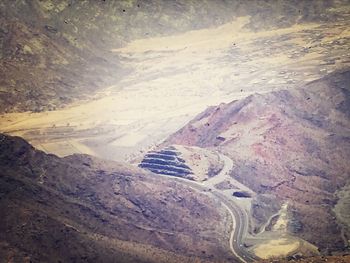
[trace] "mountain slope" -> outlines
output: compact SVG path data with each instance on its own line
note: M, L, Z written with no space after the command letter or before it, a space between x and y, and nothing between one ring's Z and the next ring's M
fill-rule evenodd
M230 175L257 193L252 212L255 224L251 232L256 232L268 218L263 215L263 206L269 206L269 201L262 203L263 196L272 196L288 205L288 231L316 245L325 253L332 251L340 251L346 248L350 236L349 227L333 209L338 200L337 191L349 183L350 166L348 162L350 151L350 106L350 71L343 71L331 75L294 90L272 92L264 95L256 94L241 100L209 108L167 140L164 145L178 144L203 147L219 150L231 158L235 163ZM350 210L344 207L343 212Z
M217 26L238 16L253 16L248 27L257 30L264 28L283 27L302 22L334 20L340 15L330 7L347 5L346 1L294 1L290 3L283 1L267 1L263 3L259 1L216 1L214 5L211 0L199 1L139 1L135 0L113 1L79 1L57 0L11 1L7 0L0 3L0 60L0 112L33 111L53 110L64 106L78 99L91 99L100 89L115 84L129 72L129 68L122 68L123 60L109 50L113 48L121 47L131 40L159 35L168 35L195 29Z
M74 155L62 159L36 150L20 138L1 135L0 154L0 209L4 212L0 219L0 258L18 261L30 260L34 262L184 262L192 262L196 260L209 261L227 261L232 260L228 241L231 224L230 218L220 204L211 200L205 195L170 179L146 173L139 169L111 162L107 162L83 155Z

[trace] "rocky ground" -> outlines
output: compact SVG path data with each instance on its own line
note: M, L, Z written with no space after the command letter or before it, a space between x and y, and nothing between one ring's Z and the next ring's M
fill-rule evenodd
M343 220L338 220L333 208L338 200L336 191L346 185L349 179L350 168L347 160L350 152L349 135L350 131L349 108L349 85L350 75L349 70L334 74L295 90L281 91L260 95L253 95L241 100L213 107L200 114L191 122L167 140L168 144L179 144L217 149L233 159L235 164L230 175L252 189L258 196L269 195L275 196L277 207L280 200L288 201L289 218L287 223L289 232L314 244L324 253L347 250L349 234ZM267 198L266 204L262 203L254 205L253 214L257 220L262 215L258 212L260 207L271 206L271 198Z
M217 261L223 262L232 260L228 244L229 233L232 221L220 204L188 187L162 177L146 173L139 169L117 163L104 161L84 155L75 155L62 159L36 150L20 138L1 135L0 154L0 209L5 212L0 219L0 257L8 262L22 262L26 261L37 262L192 262L196 260L212 262Z
M325 262L334 263L346 263L350 262L350 256L332 256L328 257L312 257L304 259L295 259L291 258L287 260L274 260L262 261L262 263L282 263L293 262L307 263L321 263Z

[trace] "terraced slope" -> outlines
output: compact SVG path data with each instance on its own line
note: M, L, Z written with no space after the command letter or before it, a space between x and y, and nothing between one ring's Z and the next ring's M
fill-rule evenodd
M144 168L158 174L168 175L186 178L189 179L194 179L191 176L192 172L190 168L186 165L184 160L178 156L179 152L173 147L169 147L157 152L151 152L145 155L143 159L139 165L139 167Z

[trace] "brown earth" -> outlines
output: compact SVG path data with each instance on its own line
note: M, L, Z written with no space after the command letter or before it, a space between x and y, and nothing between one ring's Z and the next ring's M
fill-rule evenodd
M231 222L223 207L205 195L168 178L149 174L137 168L117 163L104 161L84 155L75 155L64 158L59 158L36 150L21 138L1 135L0 154L0 210L4 212L0 218L0 257L7 262L103 262L192 262L196 260L212 262L224 262L232 260L228 241Z
M200 114L191 122L168 139L166 144L179 144L217 149L233 159L235 164L231 176L243 183L260 195L273 194L279 201L288 200L291 217L288 224L288 228L290 232L318 246L322 252L341 251L346 249L350 233L346 232L342 235L342 225L337 219L332 209L337 202L336 191L344 186L349 179L350 167L348 160L350 152L350 114L349 110L350 100L349 84L350 80L350 71L342 71L331 75L294 90L272 92L262 95L257 94L250 96L245 99L213 107Z
M323 257L325 256L319 257L312 257L301 259L293 259L291 258L287 260L272 260L260 261L263 263L285 263L289 262L308 263L321 263L325 262L330 263L346 263L350 262L350 256L348 255L346 256L333 256Z

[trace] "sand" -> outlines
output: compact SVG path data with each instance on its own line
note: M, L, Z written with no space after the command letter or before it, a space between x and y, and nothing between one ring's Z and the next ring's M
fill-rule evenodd
M299 241L294 240L290 240L286 238L279 238L281 239L272 240L265 243L257 246L254 250L254 253L259 257L263 259L268 259L274 257L284 257L299 248Z
M242 27L249 21L249 17L242 17L219 27L187 32L174 36L151 38L136 40L122 48L112 50L121 57L123 66L131 69L132 73L123 78L117 84L101 90L95 100L77 102L66 108L54 111L38 113L19 113L0 115L0 131L21 136L30 141L34 146L47 152L63 156L75 153L86 153L109 159L123 161L136 158L190 121L195 116L209 106L246 97L256 92L263 93L279 89L291 88L317 78L338 67L340 62L325 67L326 71L319 72L322 60L338 55L342 50L331 49L326 43L349 35L346 25L341 25L325 38L317 41L322 45L304 53L300 50L309 45L316 32L331 32L332 24L323 25L311 24L296 25L288 28L258 32L251 32ZM292 54L300 54L294 59ZM320 54L327 51L326 55Z

